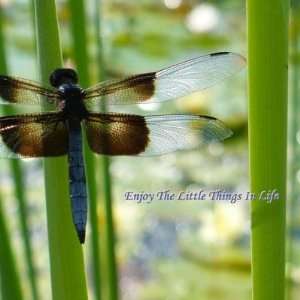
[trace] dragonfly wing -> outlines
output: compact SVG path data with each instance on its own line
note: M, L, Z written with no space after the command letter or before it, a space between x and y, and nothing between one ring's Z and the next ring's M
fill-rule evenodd
M16 78L8 76L0 76L0 97L2 98L2 102L7 103L18 104L41 105L47 103L53 104L57 104L60 99L60 96L56 90L52 89L48 89L41 86L35 82L19 78Z
M203 56L197 57L161 70L157 72L153 72L137 75L121 80L106 81L86 90L85 101L88 104L96 103L100 100L105 100L107 104L118 105L123 104L146 103L160 102L184 96L197 91L205 89L221 81L242 69L245 65L245 59L241 56L237 54L228 52L216 53Z
M0 118L0 134L1 138L0 145L0 157L5 158L22 158L45 157L53 157L67 154L68 148L68 132L62 115L55 113L43 113L45 114L22 115L3 117Z
M85 121L86 133L90 148L96 153L110 155L130 155L151 156L164 154L179 150L193 149L212 142L221 141L233 134L222 122L214 118L206 116L190 115L172 115L144 116L116 114L96 114L92 113Z

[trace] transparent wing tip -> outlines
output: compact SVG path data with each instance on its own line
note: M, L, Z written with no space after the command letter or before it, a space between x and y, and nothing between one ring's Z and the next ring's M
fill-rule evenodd
M241 68L245 67L245 66L247 63L247 61L245 57L237 53L231 52L217 52L215 53L211 53L210 56L215 58L220 57L220 59L222 59L226 57L227 59L229 58L234 61L235 65L239 66Z
M233 135L233 131L227 127L224 123L218 120L212 120L207 123L207 124L203 129L202 134L203 140L207 143L222 141L232 136Z

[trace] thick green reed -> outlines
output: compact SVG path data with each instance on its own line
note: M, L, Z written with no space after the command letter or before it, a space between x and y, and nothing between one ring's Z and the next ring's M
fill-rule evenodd
M289 0L248 0L247 4L248 26L248 42L249 126L250 181L252 192L258 196L265 191L277 190L280 198L269 203L263 200L256 200L251 202L252 234L251 244L252 250L252 274L253 300L283 300L285 292L285 247L286 181L287 137L287 94L288 72L288 32Z
M52 289L52 299L57 300L83 300L87 299L87 292L82 250L74 229L72 221L68 188L67 163L66 158L45 159L44 163L45 171L45 182L48 230ZM56 9L54 0L35 0L35 15L37 50L42 82L48 84L49 74L56 68L62 66L62 60L57 20Z

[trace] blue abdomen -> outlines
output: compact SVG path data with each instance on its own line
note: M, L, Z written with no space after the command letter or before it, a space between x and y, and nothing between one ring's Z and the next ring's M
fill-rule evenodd
M70 194L73 220L80 242L84 244L85 236L85 231L87 220L87 202L86 181L84 165L83 157L82 144L82 139L80 121L69 122L69 149L68 153L69 167L69 172Z

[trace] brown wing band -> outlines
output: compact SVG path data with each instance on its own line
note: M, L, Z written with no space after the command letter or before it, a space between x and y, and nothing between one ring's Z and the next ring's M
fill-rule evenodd
M94 152L107 155L136 155L142 153L147 147L149 139L149 131L145 121L144 117L135 115L104 114L103 114L91 114L86 121L86 132L89 145Z
M103 96L115 93L117 92L132 93L136 96L137 94L140 101L145 101L153 96L155 89L154 83L155 79L155 72L150 72L152 73L147 73L130 77L126 79L119 81L109 83L106 85L100 85L98 89L88 91L85 98L88 99L97 96Z
M0 134L4 143L11 151L24 157L48 157L64 155L67 153L68 145L68 133L63 121L57 117L60 117L55 114L43 114L39 115L20 115L12 117L6 117L0 118Z

